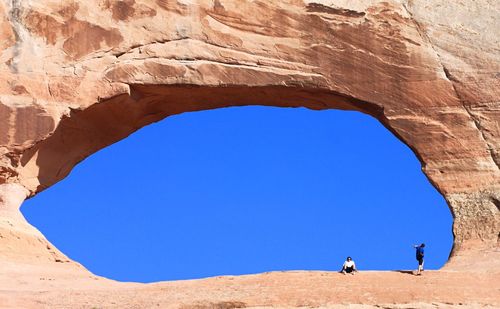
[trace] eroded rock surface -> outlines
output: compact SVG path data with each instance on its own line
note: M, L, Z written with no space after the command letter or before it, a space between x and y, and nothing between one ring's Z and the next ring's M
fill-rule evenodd
M0 2L0 187L0 200L11 200L11 193L21 203L25 196L32 196L65 177L76 164L92 153L125 137L145 125L182 112L251 104L291 107L302 106L318 110L333 108L356 110L373 115L413 150L422 163L423 172L446 199L454 216L455 245L448 268L462 269L480 255L497 262L500 225L500 25L500 2L493 0L387 0L283 0L279 1L207 0L128 0L74 1L6 0ZM17 228L4 223L18 216L18 205L7 212L0 209L3 234ZM18 239L32 239L34 231L19 218L16 224L24 227ZM43 236L39 235L41 246L47 246ZM27 250L26 259L37 255ZM10 260L6 252L0 258Z

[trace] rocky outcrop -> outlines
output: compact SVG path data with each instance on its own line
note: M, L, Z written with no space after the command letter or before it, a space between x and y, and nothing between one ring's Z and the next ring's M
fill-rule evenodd
M31 197L65 177L77 163L98 150L124 138L139 128L173 114L221 107L253 104L290 107L301 106L317 110L334 108L360 111L374 116L413 150L422 164L422 171L447 200L454 217L455 245L449 267L461 265L477 254L491 254L496 261L500 226L500 55L498 45L500 3L494 0L469 0L454 2L439 0L359 0L283 0L279 1L207 0L194 1L176 0L29 1L14 0L0 2L0 183L25 188Z

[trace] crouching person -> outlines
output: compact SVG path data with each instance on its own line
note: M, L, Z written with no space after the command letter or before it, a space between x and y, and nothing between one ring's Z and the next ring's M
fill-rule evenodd
M355 263L352 259L351 257L347 257L347 258L343 265L341 272L344 274L350 273L350 274L354 275L357 271Z

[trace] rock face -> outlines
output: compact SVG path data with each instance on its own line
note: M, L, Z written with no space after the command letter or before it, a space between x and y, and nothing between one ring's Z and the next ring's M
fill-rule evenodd
M500 221L500 56L499 48L500 2L493 0L386 0L283 0L279 1L207 0L154 0L30 1L0 1L0 188L0 200L8 200L9 211L0 210L3 220L13 220L23 198L34 195L65 177L77 163L98 150L124 138L139 128L173 114L221 107L253 104L289 107L301 106L319 110L332 108L361 111L375 117L412 149L421 161L423 172L446 199L454 216L455 243L449 268L459 268L479 254L498 260Z

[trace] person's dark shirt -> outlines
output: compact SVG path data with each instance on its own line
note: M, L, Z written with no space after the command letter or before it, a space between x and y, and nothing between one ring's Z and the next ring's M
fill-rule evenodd
M423 258L424 256L424 248L419 246L419 247L416 248L416 254L417 258Z

